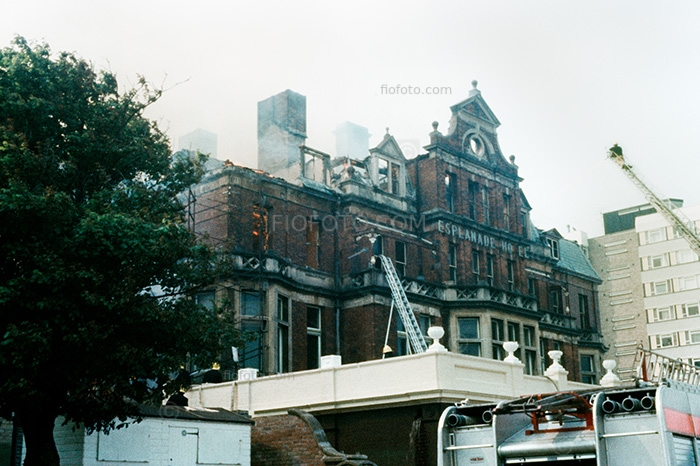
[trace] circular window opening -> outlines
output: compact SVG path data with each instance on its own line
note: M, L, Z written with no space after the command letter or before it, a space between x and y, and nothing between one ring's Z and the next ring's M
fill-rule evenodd
M483 156L485 151L484 143L476 136L470 136L469 141L469 145L470 149L475 155L479 156Z

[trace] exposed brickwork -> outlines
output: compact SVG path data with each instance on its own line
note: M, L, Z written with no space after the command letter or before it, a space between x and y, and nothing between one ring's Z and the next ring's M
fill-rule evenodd
M391 409L379 409L317 416L332 444L339 450L348 453L360 451L380 466L431 466L437 463L437 453L434 447L437 443L437 426L440 414L448 405L434 403L417 406L409 406Z
M323 453L315 441L311 432L303 421L297 417L289 415L256 418L251 435L251 466L291 466L295 465L324 466Z
M346 455L332 447L322 427L314 417L307 413L297 410L295 414L291 414L256 418L251 434L251 466L299 466L377 466L364 455L358 453Z

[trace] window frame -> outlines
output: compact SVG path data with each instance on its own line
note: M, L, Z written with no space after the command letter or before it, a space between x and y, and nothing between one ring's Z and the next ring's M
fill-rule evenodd
M307 369L315 369L320 367L320 360L322 353L322 309L318 306L310 306L306 305L306 312L307 316L306 321L307 351ZM311 312L316 313L316 319L318 322L318 327L311 327L310 322ZM312 355L311 342L315 340L314 351ZM312 356L314 356L314 361L312 361Z
M277 300L276 319L277 323L276 340L276 353L275 370L279 373L286 373L291 371L291 329L290 310L291 306L289 298L281 294L277 294Z
M474 316L461 316L457 318L457 328L458 332L457 339L457 343L461 354L469 355L478 357L482 356L481 322L480 317ZM464 335L462 332L463 328L462 323L467 321L472 323L475 335ZM476 348L476 355L469 351L464 351L465 348Z

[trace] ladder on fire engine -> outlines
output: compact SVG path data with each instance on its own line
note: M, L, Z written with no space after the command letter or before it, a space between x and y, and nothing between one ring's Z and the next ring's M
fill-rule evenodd
M679 359L674 359L639 346L635 358L635 364L637 368L636 378L643 382L649 382L657 384L668 381L674 381L697 386L700 385L700 368L690 364L686 363Z
M669 202L665 202L652 191L636 174L629 163L624 158L621 147L616 144L609 150L609 156L625 173L630 179L642 192L646 198L675 230L680 235L688 242L693 251L700 257L700 238L697 236L694 224L678 209Z
M398 311L398 312L408 336L410 351L415 354L427 351L427 345L406 295L403 287L393 264L389 258L383 255L377 255L380 260L392 293L393 305Z

